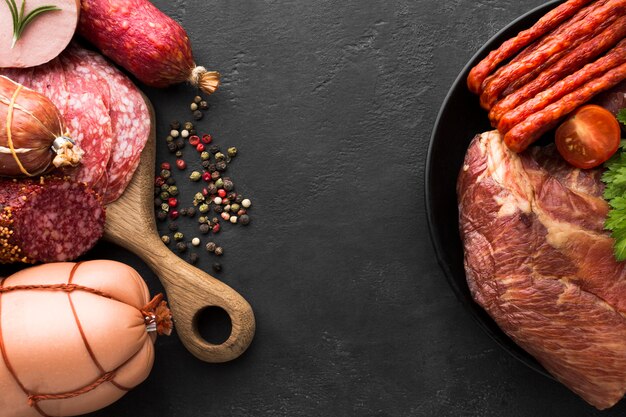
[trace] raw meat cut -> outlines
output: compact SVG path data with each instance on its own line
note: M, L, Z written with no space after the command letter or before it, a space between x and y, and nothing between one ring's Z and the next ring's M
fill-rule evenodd
M556 378L598 409L609 408L622 398L626 387L626 263L616 263L613 253L613 241L603 228L608 206L602 197L603 185L600 181L601 170L576 170L561 159L554 147L532 148L519 155L508 149L497 130L477 135L469 146L457 183L461 236L465 251L465 267L468 284L474 298L515 342L531 354Z

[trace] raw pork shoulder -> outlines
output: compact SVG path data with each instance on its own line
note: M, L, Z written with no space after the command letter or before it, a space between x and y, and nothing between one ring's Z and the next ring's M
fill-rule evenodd
M626 263L617 263L613 257L612 240L602 226L609 207L602 198L601 170L577 170L562 160L553 146L531 149L519 155L508 150L496 130L475 137L469 147L457 184L460 218L460 230L465 252L465 266L468 284L474 298L515 342L531 354L555 377L591 404L600 409L611 407L622 398L626 390Z

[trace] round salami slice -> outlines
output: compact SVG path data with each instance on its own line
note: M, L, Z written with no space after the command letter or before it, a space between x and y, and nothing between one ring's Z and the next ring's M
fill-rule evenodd
M141 153L148 139L150 131L150 114L143 96L134 84L124 74L111 64L100 54L72 45L66 52L70 61L87 63L87 67L95 74L104 78L106 82L103 86L104 91L107 86L111 93L109 106L113 140L111 153L106 170L108 178L107 190L103 195L104 203L108 204L119 198L130 181L139 163Z
M103 234L105 218L105 211L100 197L85 185L66 178L50 177L41 179L0 180L0 251L0 263L24 262L28 263L65 261L74 259L91 249Z

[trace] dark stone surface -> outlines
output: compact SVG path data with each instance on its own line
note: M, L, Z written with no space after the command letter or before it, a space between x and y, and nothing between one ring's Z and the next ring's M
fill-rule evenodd
M212 108L200 127L214 135L218 144L238 146L240 153L229 169L238 189L253 199L252 222L248 228L228 228L216 238L225 247L224 270L217 276L242 294L254 307L258 328L252 347L238 360L220 365L202 363L186 352L177 337L159 338L154 371L144 384L95 416L166 416L170 417L229 416L568 416L619 415L626 411L625 403L602 415L558 383L530 370L503 351L481 331L456 300L436 262L428 235L424 209L423 172L429 136L438 110L452 81L477 49L503 26L542 1L397 0L295 1L280 0L217 2L154 0L157 5L187 28L199 63L221 71L225 80L220 92L209 99ZM146 89L158 112L159 160L170 159L163 142L169 119L188 119L187 105L195 93L190 87L182 86L159 91ZM139 268L155 292L160 288L153 274L134 256L103 243L89 256L119 259ZM186 198L193 198L192 187L176 172ZM202 252L200 266L209 272L213 259ZM193 222L179 222L190 237ZM195 160L194 151L185 149L186 159Z

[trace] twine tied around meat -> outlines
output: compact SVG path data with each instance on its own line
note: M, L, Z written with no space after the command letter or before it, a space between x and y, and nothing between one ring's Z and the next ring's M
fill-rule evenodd
M57 284L47 284L4 286L4 278L0 277L0 354L11 376L27 397L28 405L33 408L43 417L51 417L42 410L38 403L44 400L59 400L73 398L92 391L104 383L109 382L117 388L124 391L129 391L133 387L125 387L115 381L117 371L123 367L135 357L140 351L137 352L115 369L110 371L104 369L95 355L87 339L70 294L77 291L87 292L102 297L121 302L109 294L100 290L76 284L72 282L75 272L81 263L79 262L73 266L67 283ZM11 364L5 348L1 325L2 307L1 299L4 293L27 290L60 291L67 293L71 309L83 342L93 362L100 372L100 376L94 381L82 387L72 391L52 394L48 393L37 393L30 390L23 384ZM170 335L173 327L171 312L163 298L163 294L159 293L149 302L139 310L143 316L147 331L156 331L160 335Z
M51 162L57 168L68 166L73 167L79 164L83 156L83 152L69 136L69 132L58 134L51 132L42 121L37 118L32 112L16 103L18 97L23 87L21 84L15 83L17 87L9 100L5 97L0 97L0 102L7 104L6 127L6 133L8 148L21 173L27 176L31 177L42 174L48 169L49 164L41 171L34 173L30 173L24 166L15 147L13 140L13 116L16 109L22 111L32 118L43 127L51 136L53 140L51 147L54 157ZM59 130L62 131L62 124L59 119Z

